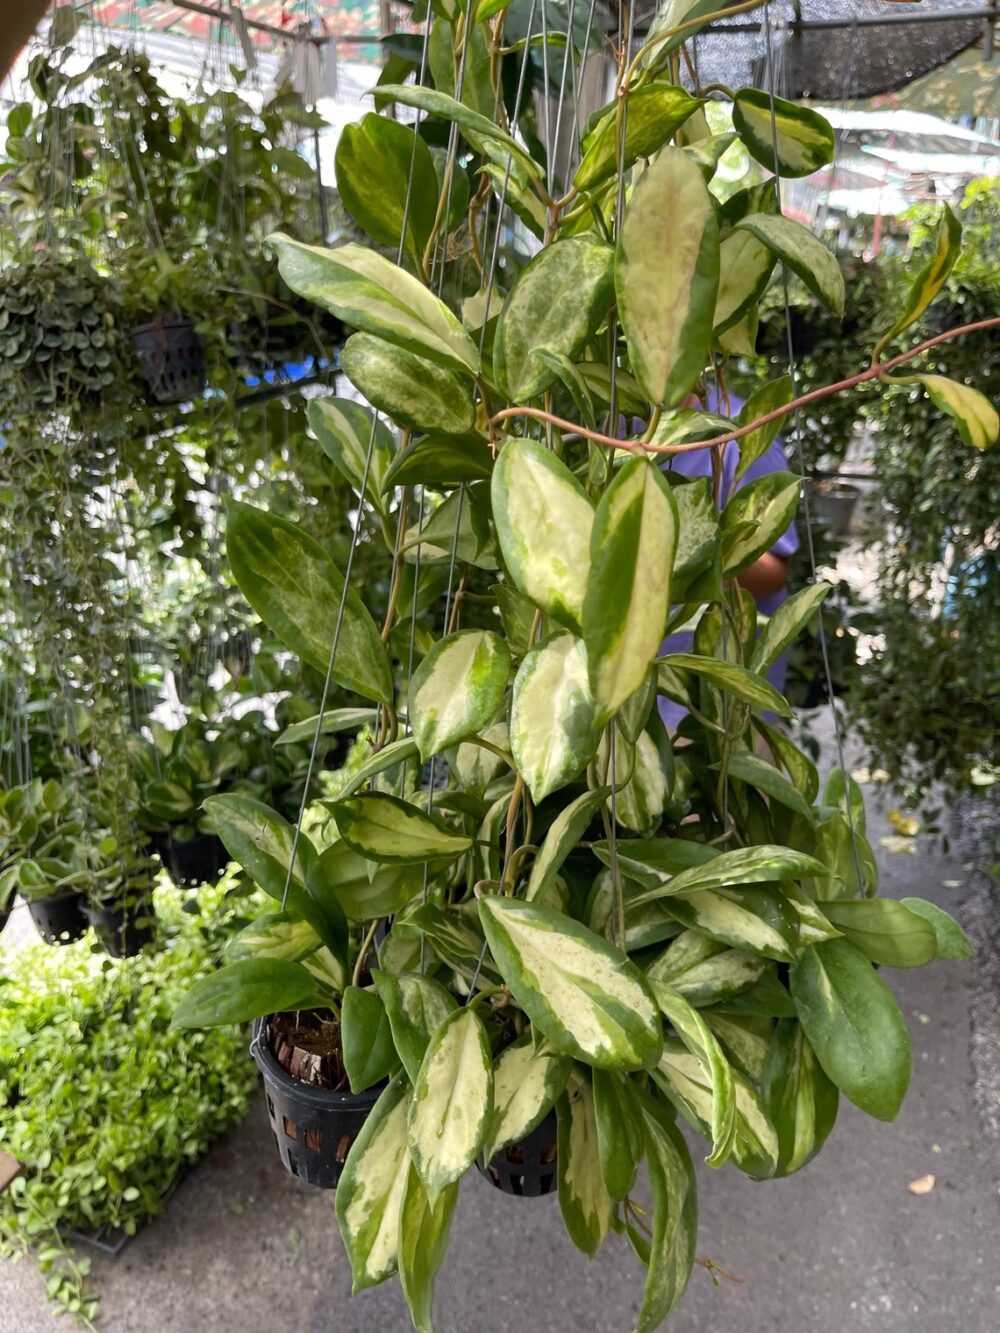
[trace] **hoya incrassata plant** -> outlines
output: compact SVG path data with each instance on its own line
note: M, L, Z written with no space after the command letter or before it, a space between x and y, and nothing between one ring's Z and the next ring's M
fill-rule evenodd
M780 726L790 710L766 673L822 602L823 586L806 587L765 621L738 579L786 530L799 504L799 478L787 470L742 483L795 406L788 377L766 384L731 420L725 383L731 358L753 352L759 300L784 267L836 312L845 298L839 264L807 227L781 214L773 180L718 202L712 176L733 135L709 136L700 98L673 79L679 47L710 7L673 2L638 55L621 47L615 98L584 125L575 173L557 190L508 67L526 43L506 40L503 5L437 9L424 85L381 85L379 103L424 114L418 129L375 112L344 132L337 155L340 198L379 247L316 248L274 237L284 281L352 327L341 368L374 411L339 397L314 404L311 423L324 449L360 496L354 543L385 540L393 577L381 605L297 525L245 504L230 508L227 543L232 572L249 602L288 648L335 683L367 698L371 742L310 834L250 812L246 854L277 897L312 921L341 978L327 995L346 1049L378 1052L354 1084L388 1082L347 1160L336 1208L358 1291L398 1273L417 1328L430 1328L432 1294L462 1174L522 1138L556 1111L559 1203L570 1238L591 1256L617 1231L646 1268L637 1329L656 1328L681 1296L696 1255L695 1177L679 1119L708 1141L708 1163L771 1179L804 1167L832 1130L840 1094L880 1120L897 1115L911 1073L907 1028L875 964L909 967L966 953L962 931L931 903L880 899L860 791L840 769L825 782ZM806 174L832 158L833 132L819 116L753 90L730 91L735 132L760 165L785 177ZM955 262L959 232L946 209L936 252L867 369L822 394L892 374L891 342L923 312ZM923 376L924 387L974 446L996 439L997 413L972 387ZM317 987L287 951L233 1015L306 1003ZM537 238L531 261L500 245L499 216ZM671 471L672 458L690 449L709 450L709 475L691 480ZM687 710L675 735L660 721L661 698ZM639 1210L631 1195L644 1161L653 1209ZM693 625L690 651L664 652L665 638ZM739 440L734 486L727 485L722 452ZM339 711L316 718L317 730L350 721ZM259 959L270 951L266 929L249 940Z

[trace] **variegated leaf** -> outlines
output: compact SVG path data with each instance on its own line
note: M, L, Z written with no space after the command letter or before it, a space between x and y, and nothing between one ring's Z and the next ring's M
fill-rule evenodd
M393 702L393 690L390 666L375 623L354 589L345 590L343 577L325 550L294 523L233 500L227 510L226 551L235 580L253 609L287 647L309 665L325 674L330 657L332 636L343 601L344 611L331 677L337 684L383 703Z
M423 86L384 84L375 89L376 104L381 105L388 101L416 108L456 123L464 136L474 148L502 166L509 160L516 172L528 179L541 180L545 172L515 139L501 130L493 120L469 108L442 92Z
M370 861L406 864L438 859L451 860L471 849L474 841L465 835L457 833L439 817L427 813L406 801L383 793L368 793L328 804L344 842L359 855Z
M667 949L648 967L647 974L651 983L663 981L697 1008L727 1001L749 990L764 974L766 964L764 959L747 951L732 949L694 930L686 930L668 945Z
M340 362L342 370L366 399L400 426L422 431L436 430L452 434L461 434L472 429L476 419L472 381L463 375L368 333L356 333L348 339L341 352Z
M645 1091L640 1095L653 1208L653 1229L649 1247L648 1271L641 1305L634 1333L654 1333L682 1296L694 1263L697 1234L697 1197L695 1176L687 1147L675 1124L653 1094Z
M816 799L819 789L819 778L815 765L809 757L789 740L781 730L768 724L758 717L753 717L753 725L762 737L771 751L784 768L797 788L811 805Z
M480 798L484 797L489 785L504 772L508 765L493 749L509 754L509 735L506 721L497 721L478 731L477 735L494 748L488 749L472 739L458 746L448 757L449 771L462 791Z
M737 322L715 337L715 342L719 350L728 356L755 357L759 323L759 313L756 306L752 306Z
M640 458L625 463L598 504L591 540L591 562L583 610L583 623L592 691L600 721L606 720L639 688L661 644L670 604L670 578L677 541L677 509L671 489L658 467Z
M691 840L678 838L653 838L618 841L616 848L617 861L622 872L642 887L647 889L668 883L672 877L694 866L702 865L721 855L719 850ZM593 844L593 852L606 867L611 865L611 848L605 840Z
M747 232L734 231L723 240L720 247L720 272L719 285L712 325L717 335L740 323L750 309L755 307L767 286L775 263L775 256L767 246Z
M743 218L736 224L737 229L748 231L767 247L797 275L817 298L837 315L843 315L845 295L844 278L836 258L824 243L802 224L784 216L756 212Z
M279 232L268 238L277 254L280 275L294 292L331 311L353 329L364 331L443 365L477 374L479 370L479 357L475 344L449 308L415 277L369 248L352 243L331 249L303 244Z
M282 816L263 803L237 792L229 792L206 799L204 807L227 851L268 895L309 923L327 946L341 959L345 957L347 941L347 921L334 893L326 891L321 880L314 880L318 860L314 846L305 834L296 837L295 830Z
M771 1017L762 1015L731 1015L715 1009L702 1011L701 1016L730 1059L755 1085L759 1086L775 1025Z
M653 981L653 991L661 1010L688 1051L701 1061L711 1080L712 1098L710 1124L713 1149L706 1162L713 1167L723 1166L734 1148L737 1129L737 1102L732 1070L706 1020L680 993L664 983Z
M723 511L720 527L723 549L723 573L730 577L749 567L778 540L792 522L799 502L801 486L800 479L789 472L780 471L769 473L752 481L736 492Z
M669 148L660 152L636 183L620 230L615 272L618 313L628 347L632 370L651 403L669 407L677 405L692 388L707 359L719 279L719 236L714 205L699 167L679 149ZM671 245L650 245L649 237L656 234L671 236Z
M707 22L716 12L719 0L661 0L648 29L647 40L664 33L664 39L651 48L642 59L643 68L657 69L664 62L668 54L689 39L695 36L702 26L700 20Z
M513 756L536 804L575 778L593 757L599 740L588 674L586 651L582 642L569 634L560 634L526 654L514 680L510 729L510 743Z
M822 1070L800 1024L795 1019L782 1019L775 1027L761 1076L761 1093L768 1115L775 1128L779 1144L777 1177L789 1176L804 1166L819 1152L835 1123L839 1099L836 1087Z
M404 534L404 559L410 563L451 565L453 560L474 565L480 569L495 570L497 566L489 525L488 509L476 487L479 483L452 491L421 525L413 524Z
M487 176L497 199L501 199L539 241L543 241L548 220L548 214L545 206L531 187L521 185L513 173L494 163L485 163L482 168L483 174Z
M506 299L495 331L494 362L496 372L510 399L521 404L542 392L555 378L552 368L536 356L542 349L574 359L606 317L613 297L613 251L605 244L589 238L570 238L542 249L520 273Z
M653 1078L692 1127L708 1139L712 1139L713 1089L712 1077L702 1059L674 1039L668 1038ZM742 1170L756 1178L769 1178L777 1168L778 1142L776 1131L769 1120L759 1095L748 1079L738 1071L730 1069L736 1106L736 1125L729 1159Z
M531 1033L526 1033L502 1052L495 1064L493 1110L482 1154L486 1162L506 1147L520 1141L539 1125L564 1089L572 1061L546 1042L536 1043Z
M942 287L953 269L961 251L962 226L949 206L944 204L935 237L934 252L917 274L910 289L902 312L880 341L885 344L916 321L928 307Z
M641 732L634 745L621 736L618 726L614 727L614 766L605 768L608 752L608 730L604 733L598 752L599 771L606 771L617 787L613 806L616 822L639 835L654 830L659 824L670 796L673 776L673 757L669 739L657 716L650 730ZM658 733L655 739L652 730Z
M353 1295L385 1280L396 1271L400 1208L411 1161L407 1141L407 1117L412 1094L406 1079L400 1074L391 1081L370 1112L349 1151L335 1196L338 1224L351 1265Z
M797 914L778 889L771 884L763 883L748 887L736 886L725 889L712 889L673 895L666 904L671 913L688 928L695 929L735 948L746 949L783 962L792 962L799 949Z
M674 133L703 103L690 95L685 89L670 84L656 83L632 91L629 96L624 138L623 159L619 151L616 108L613 103L589 130L583 141L583 156L572 182L578 191L592 191L620 170L627 170L641 157L650 157L668 141Z
M404 973L396 975L375 968L371 973L375 988L385 1007L395 1047L411 1083L415 1083L431 1037L457 1007L454 997L436 980L420 973Z
M493 1107L493 1067L489 1039L475 1008L465 1007L451 1013L431 1037L416 1080L408 1120L408 1140L413 1161L432 1203L472 1165L486 1138Z
M784 178L806 176L832 161L835 148L834 131L829 122L818 112L774 96L761 89L744 88L737 93L733 106L733 125L753 158L768 169Z
M299 962L320 948L321 939L311 924L294 913L281 911L261 915L240 930L226 944L224 953L228 962L250 957L267 957Z
M582 1073L572 1073L566 1090L557 1103L558 1132L557 1155L557 1178L559 1203L567 1233L576 1246L590 1257L596 1255L606 1236L612 1219L613 1202L604 1183L599 1152L592 1089Z
M433 1201L424 1186L416 1167L411 1163L406 1179L399 1211L398 1240L398 1268L401 1287L416 1333L432 1333L432 1308L435 1279L446 1254L451 1224L458 1196L458 1184L445 1187Z
M760 845L722 853L704 864L692 866L642 894L636 901L650 901L668 894L689 893L699 890L732 888L802 876L830 877L827 867L808 854L778 845Z
M672 672L689 672L713 686L732 695L755 711L761 710L774 712L784 717L791 717L791 710L787 702L765 678L734 663L690 653L672 653L659 661L659 691L671 696L673 689Z
M377 722L377 710L370 708L343 708L328 710L290 725L273 741L277 745L288 745L306 742L311 744L318 730L321 737L347 730L355 730Z
M311 400L307 410L308 421L325 454L354 488L360 493L367 472L366 498L380 515L385 515L385 505L382 497L384 477L395 455L396 447L390 430L371 410L349 399L334 397Z
M510 653L504 640L494 633L482 630L465 630L440 640L424 658L412 676L408 696L408 715L423 761L474 734L496 714L502 702L510 669Z
M800 945L805 946L816 943L824 939L835 938L841 934L824 914L813 899L793 881L787 880L782 883L782 893L793 909L798 917L797 930Z
M590 1065L614 1069L650 1068L656 1061L662 1036L658 1011L646 981L639 969L619 950L564 914L494 895L481 897L478 908L494 962L517 1000L536 1026L557 1048Z
M550 826L540 849L533 862L525 899L542 903L565 859L577 844L610 792L610 787L601 787L585 793L574 800L557 815Z
M518 588L551 617L579 631L590 563L591 534L594 518L593 507L579 483L566 466L539 443L526 439L509 439L499 453L492 477L493 516L504 562Z
M358 124L346 124L341 131L334 157L338 195L345 208L367 235L380 244L397 249L402 231L406 250L418 260L433 230L438 196L437 179L429 147L413 128L369 111Z
M996 443L1000 430L1000 416L991 402L979 391L967 385L940 375L922 374L914 377L923 387L935 405L956 421L959 433L964 443L980 450L986 450Z

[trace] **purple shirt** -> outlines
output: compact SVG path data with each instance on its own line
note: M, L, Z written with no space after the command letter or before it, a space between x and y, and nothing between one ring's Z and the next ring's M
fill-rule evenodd
M751 465L740 479L735 489L740 489L749 482L771 473L787 470L788 462L783 444L779 436L764 454ZM674 454L666 470L688 477L711 477L710 451L706 449ZM722 494L730 495L739 458L739 440L726 443L723 458ZM799 539L793 522L771 547L770 553L787 559L799 549ZM674 730L686 714L684 707L660 696L658 703L661 717L669 730ZM661 654L691 651L693 636L689 633L670 635L661 648ZM770 617L786 599L789 593L786 587L757 601L758 611ZM768 671L768 679L779 692L783 691L787 667L787 654L782 654ZM735 417L743 406L741 401L731 395L729 416ZM710 402L707 410L716 411L716 407Z

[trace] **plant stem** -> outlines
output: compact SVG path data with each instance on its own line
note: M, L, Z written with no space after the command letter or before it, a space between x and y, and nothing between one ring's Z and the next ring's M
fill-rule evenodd
M1000 317L992 317L952 329L929 339L908 351L835 383L812 391L746 424L712 438L674 445L658 445L609 436L535 408L517 406L501 410L490 419L491 427L508 418L525 417L550 423L563 430L611 448L630 450L642 449L650 453L673 455L718 446L743 437L774 421L779 420L803 407L877 378L935 346L965 334L1000 326Z
M351 984L356 987L359 983L365 959L382 918L376 918L371 924L362 942L353 970Z

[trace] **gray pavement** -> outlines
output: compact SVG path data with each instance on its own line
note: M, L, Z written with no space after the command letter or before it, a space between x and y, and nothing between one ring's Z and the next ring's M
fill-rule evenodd
M915 1069L909 1095L896 1125L881 1125L843 1103L837 1126L821 1158L791 1180L756 1184L728 1166L719 1172L700 1166L700 1252L740 1279L713 1286L706 1271L696 1268L684 1301L667 1327L674 1333L995 1333L1000 1327L1000 891L972 869L970 855L985 855L989 831L979 822L977 847L966 841L948 856L919 838L917 856L892 855L877 845L885 817L873 811L873 831L887 893L923 895L956 912L971 930L982 953L974 964L937 963L918 972L886 972L911 1027ZM164 1215L141 1233L116 1260L95 1258L93 1275L102 1295L102 1330L112 1333L402 1333L411 1325L394 1282L351 1300L348 1266L337 1235L331 1199L284 1174L272 1146L261 1102L256 1100L246 1123L216 1148L180 1187ZM435 1328L444 1333L628 1333L639 1301L641 1273L627 1248L612 1236L596 1261L588 1262L564 1236L555 1200L508 1199L476 1176L463 1183L450 1252L438 1280ZM32 1262L0 1263L0 1333L41 1333L56 1327ZM917 1197L907 1185L930 1172L937 1180L931 1192Z

